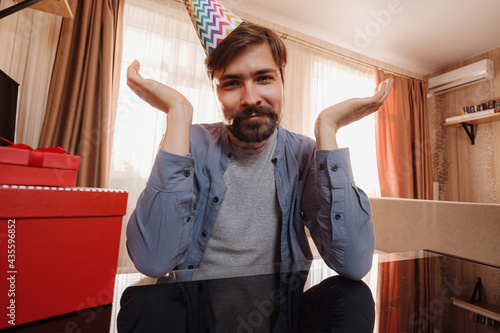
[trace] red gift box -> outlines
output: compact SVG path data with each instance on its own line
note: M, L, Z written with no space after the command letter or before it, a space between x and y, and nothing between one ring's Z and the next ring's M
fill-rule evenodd
M80 156L74 155L68 155L66 151L58 147L34 150L30 147L25 145L14 145L4 147L0 147L0 184L27 185L64 186L76 186L77 171L80 165Z
M127 192L123 191L88 188L25 186L0 185L0 250L1 270L0 297L3 316L0 320L0 329L72 312L80 313L84 309L112 303L115 278L117 267L123 216L126 212Z

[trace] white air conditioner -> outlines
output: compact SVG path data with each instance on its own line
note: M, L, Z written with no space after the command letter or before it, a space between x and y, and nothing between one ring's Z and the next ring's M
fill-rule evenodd
M494 78L494 61L486 59L457 69L429 79L428 82L429 92L436 95L474 84L490 80Z

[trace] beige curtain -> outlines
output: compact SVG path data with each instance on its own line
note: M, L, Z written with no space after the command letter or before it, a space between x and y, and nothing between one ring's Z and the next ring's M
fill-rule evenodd
M120 271L134 270L125 245L126 235L125 230L127 222L147 181L166 126L165 114L153 108L136 96L126 84L126 69L136 58L141 64L140 74L145 77L157 80L174 88L183 93L194 106L194 123L206 123L220 121L216 102L204 68L205 55L183 3L171 0L154 1L126 0L124 12L122 71L115 126L109 184L110 188L123 189L129 193L127 211L124 218L118 267Z
M284 115L282 123L289 130L314 138L314 123L319 113L325 108L350 98L371 96L376 88L376 70L372 67L368 67L337 56L330 52L321 51L311 45L304 45L299 42L284 39L288 50L288 62L285 77L285 98ZM340 129L337 135L338 147L349 147L355 183L360 187L370 196L380 196L376 158L374 117L371 115Z
M20 84L16 142L27 144L35 148L39 148L39 138L45 113L48 91L61 27L62 17L29 8L25 8L0 20L0 69ZM13 0L2 0L0 4L0 9L9 8L17 3Z
M75 14L74 20L64 19L48 96L46 114L39 143L44 146L60 146L70 152L81 156L81 164L77 182L78 186L107 187L117 100L121 62L122 36L123 0L90 0L71 3Z
M376 114L376 134L377 156L381 193L382 197L390 197L420 199L432 199L432 166L430 145L429 126L425 83L421 81L387 74L382 71L378 71L378 82L391 78L395 79L392 91L384 104Z

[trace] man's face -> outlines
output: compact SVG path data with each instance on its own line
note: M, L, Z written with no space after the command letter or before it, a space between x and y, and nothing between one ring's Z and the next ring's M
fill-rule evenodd
M228 128L231 141L235 145L246 148L257 148L263 145L272 134L281 120L283 100L283 84L280 72L274 61L270 50L267 44L262 43L249 46L240 51L227 66L226 68L215 71L213 81L216 94L223 117L224 122Z

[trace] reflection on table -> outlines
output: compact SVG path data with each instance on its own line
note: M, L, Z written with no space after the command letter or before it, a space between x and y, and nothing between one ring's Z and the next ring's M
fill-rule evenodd
M196 332L441 332L498 332L500 327L500 268L430 251L374 255L372 271L361 281L351 281L339 276L319 259L300 263L217 268L176 271L161 279L153 279L136 272L117 274L113 304L15 327L7 331L24 332Z
M303 270L291 270L286 267L276 266L261 274L251 275L235 274L238 276L209 279L199 279L198 272L191 274L195 281L178 276L159 280L155 285L136 286L127 288L122 295L121 308L117 321L118 332L301 332L373 332L375 313L372 295L367 285L361 281L353 281L337 276L326 278L318 284L304 291L304 287L309 274L308 264L304 264Z

